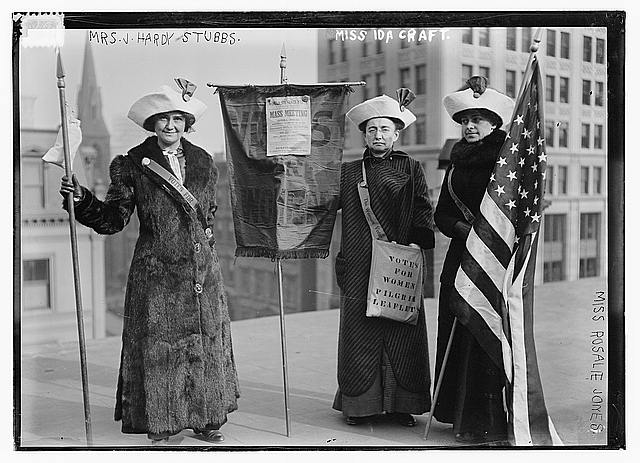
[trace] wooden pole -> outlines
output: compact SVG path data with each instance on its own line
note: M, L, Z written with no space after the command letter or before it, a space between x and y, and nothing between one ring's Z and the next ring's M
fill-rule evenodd
M279 302L280 328L283 379L286 432L287 437L290 437L290 423L288 377L287 353L286 344L285 316L283 290L283 282L281 258L277 257L277 264L278 286ZM286 77L286 51L283 43L280 59L280 78L281 84L285 84L287 80ZM285 172L285 182L286 180L286 170ZM286 206L284 212L286 216ZM285 195L287 194L285 186ZM285 197L285 206L286 204L286 195Z
M451 347L456 327L458 321L456 316L453 323L443 359L440 371L436 385L427 423L424 434L424 439L427 440L431 425L436 404L438 399L442 381L444 373L450 352Z
M84 408L86 441L88 446L92 446L93 442L92 437L91 418L89 396L89 387L87 371L86 352L80 279L79 263L77 245L77 239L73 195L71 191L66 197L69 221L73 270L79 347L80 355L81 374ZM65 76L60 52L58 48L57 53L57 84L59 96L63 142L65 173L68 179L72 180L72 169L69 149L68 124L65 91Z

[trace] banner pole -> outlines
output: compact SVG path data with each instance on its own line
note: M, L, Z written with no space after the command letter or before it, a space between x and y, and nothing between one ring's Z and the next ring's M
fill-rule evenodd
M80 356L81 376L84 409L86 442L88 446L93 446L89 393L89 387L87 369L85 340L79 266L73 193L69 192L66 197L69 220L75 295L78 336ZM71 158L69 149L68 126L66 105L64 71L60 52L58 48L57 53L57 85L59 93L64 159L66 176L71 182L72 176Z
M290 437L289 392L288 385L288 371L287 358L286 341L285 318L283 292L283 283L281 258L277 258L278 287L279 291L280 327L283 375L284 395L286 430L287 437Z
M290 424L289 401L288 376L288 371L286 343L285 316L283 290L283 281L281 259L279 256L277 262L278 285L279 297L280 330L283 376L284 398L285 413L286 431L287 437L290 437ZM280 57L280 78L281 84L287 83L286 72L286 55L285 46L283 42ZM286 180L286 172L285 174L285 182ZM286 217L286 208L285 215Z
M425 429L424 435L424 439L427 440L431 425L436 404L438 399L442 381L450 352L453 339L458 320L456 316L453 323L443 359L443 361L440 372L437 382L436 387L430 409L429 416Z

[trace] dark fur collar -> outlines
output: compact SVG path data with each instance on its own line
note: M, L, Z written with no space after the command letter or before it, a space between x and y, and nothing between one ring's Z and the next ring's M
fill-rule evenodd
M496 129L480 141L473 143L469 143L463 138L454 145L452 149L450 158L451 162L455 167L462 168L491 167L496 161L500 149L506 137L506 133L500 129Z

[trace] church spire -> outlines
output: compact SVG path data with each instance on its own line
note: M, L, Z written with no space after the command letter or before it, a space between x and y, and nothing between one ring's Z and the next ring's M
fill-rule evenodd
M108 136L108 130L104 121L102 111L102 104L99 87L98 87L94 61L93 54L90 42L87 40L85 46L82 79L80 89L78 95L78 118L82 124L82 128L83 136L97 136L99 137Z

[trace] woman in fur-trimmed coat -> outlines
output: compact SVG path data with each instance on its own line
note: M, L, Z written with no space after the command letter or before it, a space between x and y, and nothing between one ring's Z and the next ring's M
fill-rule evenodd
M434 217L438 229L451 240L443 265L438 306L438 331L435 376L439 377L447 345L455 317L451 307L450 298L473 220L469 212L475 217L479 212L480 204L507 133L499 128L510 117L514 102L509 97L487 87L485 78L472 77L462 89L445 97L444 105L454 121L460 124L462 137L453 147L450 158L451 163L445 174ZM456 441L466 444L487 444L504 443L506 439L507 425L502 393L505 383L500 367L494 363L469 330L462 323L457 323L433 416L440 422L452 424ZM457 204L455 197L463 204Z
M118 380L115 419L121 420L123 433L147 433L154 443L166 442L170 436L189 428L213 443L224 439L219 429L226 421L227 414L237 409L238 384L232 349L230 321L221 270L212 233L216 206L215 193L217 170L211 155L181 137L205 106L194 99L183 103L182 95L166 87L163 92L142 97L132 108L128 117L156 134L112 161L110 168L110 185L104 201L100 201L86 188L63 179L61 193L73 191L76 219L101 234L112 234L123 230L136 208L140 224L139 234L130 268L125 299L121 360ZM198 201L206 223L172 196L144 171L145 158L153 160L177 178Z

